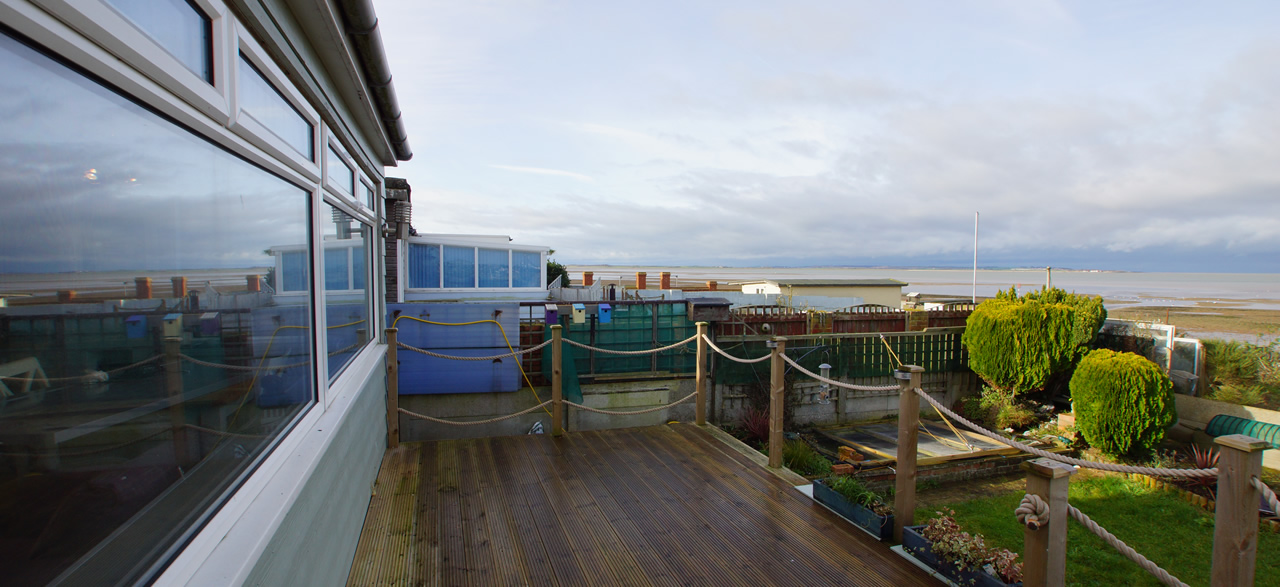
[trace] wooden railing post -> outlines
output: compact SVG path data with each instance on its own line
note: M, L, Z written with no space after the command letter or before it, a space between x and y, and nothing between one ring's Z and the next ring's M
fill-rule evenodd
M1260 493L1249 481L1260 474L1263 451L1270 447L1269 443L1244 435L1236 434L1216 438L1215 442L1220 446L1219 469L1211 575L1211 586L1216 587L1241 587L1254 585L1259 516Z
M1068 507L1068 493L1070 476L1076 472L1072 466L1042 458L1022 464L1023 468L1028 472L1026 493L1037 495L1049 505L1049 520L1041 522L1039 529L1024 528L1024 563L1023 570L1024 584L1028 587L1062 587L1065 583L1067 530L1069 522Z
M787 339L783 337L775 337L771 342L771 375L769 421L769 445L768 466L772 468L780 468L783 464L784 441L783 434L785 381L784 383L785 365L783 358Z
M387 444L389 449L394 449L398 447L400 437L399 430L398 397L398 349L397 336L398 328L387 328L385 332L387 341L386 371L387 375Z
M696 322L697 332L696 377L696 394L695 423L699 426L704 426L706 422L707 347L705 336L707 335L708 327L708 322Z
M900 399L899 404L897 458L895 478L894 529L894 540L901 542L904 527L914 525L915 494L916 486L918 425L920 407L920 401L914 390L920 388L923 368L915 365L903 365L893 373L900 384Z
M563 436L563 418L564 412L562 382L562 326L558 324L550 326L553 338L552 347L553 364L552 369L552 436Z
M174 450L176 462L183 467L187 467L194 463L189 451L186 432L185 404L183 390L183 383L181 351L182 337L165 337L163 341L165 353L165 376L168 399L170 406L168 410L172 429Z

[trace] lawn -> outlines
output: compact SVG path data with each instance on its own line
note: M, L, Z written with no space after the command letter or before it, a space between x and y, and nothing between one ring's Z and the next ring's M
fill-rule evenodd
M1069 495L1070 502L1100 525L1176 577L1190 585L1209 585L1214 523L1212 515L1166 491L1154 490L1120 476L1090 473L1073 477ZM1073 520L1068 531L1068 559L1066 577L1068 585L1161 585L1155 578ZM1016 492L946 504L956 512L955 518L967 531L982 533L990 546L1000 546L1020 553L1023 548L1023 527L1018 524L1013 513L1024 493ZM1280 585L1280 534L1260 531L1255 585ZM921 508L916 511L916 522L922 524L935 512Z

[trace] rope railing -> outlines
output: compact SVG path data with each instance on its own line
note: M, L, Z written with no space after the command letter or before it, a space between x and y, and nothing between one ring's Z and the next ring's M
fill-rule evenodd
M24 381L29 380L47 382L94 381L98 379L97 372L91 372L78 376L56 377L40 377L35 375L3 376L0 379L14 381ZM114 375L158 360L164 357L164 355L155 355L155 356L118 368L102 372L110 375Z
M401 408L397 408L398 412L413 418L419 419L441 424L459 426L481 425L494 423L503 421L525 415L543 408L553 403L552 400L547 400L524 410L511 414L483 420L471 421L454 421L437 418L417 413Z
M1020 524L1024 525L1031 530L1037 530L1041 527L1049 523L1049 505L1039 495L1033 494L1025 494L1019 505L1015 510L1015 515Z
M665 351L674 349L685 345L696 340L699 336L695 334L686 339L671 344L666 346L652 349L633 351L626 351L600 348L575 341L568 338L562 338L563 342L583 349L607 354L624 355L637 355L654 354Z
M397 346L410 351L432 357L451 360L466 361L493 361L527 354L541 349L551 344L553 341L549 339L538 345L529 348L498 355L474 357L469 357L450 355L435 352L411 346L397 340Z
M823 377L806 369L797 362L784 354L782 356L783 360L799 371L821 382L837 387L858 391L877 392L893 391L901 389L898 385L872 386L868 386L845 383Z
M664 410L685 402L691 399L697 395L696 391L680 399L670 403L655 407L639 410L628 411L606 410L591 407L570 401L563 402L568 405L585 411L608 415L618 415L622 416L633 415L640 415Z
M703 339L712 350L724 357L735 362L745 364L750 364L762 362L771 358L771 354L767 354L753 359L745 359L734 356L721 349L707 336L703 334Z
M1034 455L1071 465L1100 470L1123 473L1134 473L1158 477L1218 477L1218 469L1174 469L1130 466L1090 461L1065 456L1036 448L1004 437L968 420L949 409L917 387L914 392L923 398L942 412L960 422L975 432L998 442Z
M1277 498L1277 494L1268 486L1257 477L1250 478L1250 484L1260 492L1261 492L1273 512L1280 516L1280 499Z
M1068 510L1071 517L1109 544L1127 558L1140 566L1166 585L1181 587L1188 587L1187 585L1139 553L1092 520L1082 512L1073 506L1068 505Z

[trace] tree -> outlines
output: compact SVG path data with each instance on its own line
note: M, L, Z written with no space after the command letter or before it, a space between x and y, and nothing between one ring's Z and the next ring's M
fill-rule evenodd
M1101 299L1069 293L1055 288L1018 296L1015 288L981 303L968 318L962 341L968 351L970 368L994 388L1021 394L1065 383L1075 365L1088 350L1106 316Z
M1137 455L1148 453L1161 442L1167 428L1177 420L1172 382L1158 366L1138 354L1099 349L1089 353L1083 358L1070 381L1071 398L1077 418L1077 428L1090 445L1112 455Z
M547 264L547 285L553 283L557 277L561 277L561 286L569 286L571 282L569 277L567 268L563 265L553 260L548 259ZM554 253L554 250L550 252Z

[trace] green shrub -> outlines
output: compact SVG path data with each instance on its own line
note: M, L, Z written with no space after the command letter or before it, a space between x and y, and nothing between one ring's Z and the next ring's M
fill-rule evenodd
M831 470L831 462L811 448L805 441L799 439L787 440L783 447L783 460L785 466L798 474L806 476L823 475L829 474Z
M886 515L892 512L892 508L887 502L886 498L878 493L868 488L857 478L846 475L837 475L824 479L826 485L849 501L868 508L880 515Z
M1035 411L1019 400L1012 390L1003 390L985 386L979 395L965 398L962 403L965 415L991 428L999 429L1012 428L1018 430L1026 428L1035 422Z
M1149 453L1163 438L1165 430L1176 421L1172 382L1159 367L1139 355L1100 349L1087 354L1081 361L1070 382L1071 395L1077 419L1076 427L1088 443L1106 453L1119 456Z
M1046 388L1054 376L1065 376L1088 349L1105 319L1106 314L1100 298L1071 294L1059 289L1042 290L1019 297L1014 288L980 304L968 318L962 341L969 353L969 366L992 387L1020 394Z

